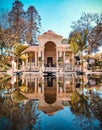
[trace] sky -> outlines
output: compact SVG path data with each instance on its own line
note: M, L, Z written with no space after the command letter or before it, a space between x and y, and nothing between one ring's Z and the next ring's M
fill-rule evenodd
M35 7L40 15L42 20L41 21L42 27L41 34L49 30L52 30L58 34L63 36L67 38L71 30L71 26L70 28L72 22L75 21L79 20L80 17L83 12L88 13L101 13L102 11L102 0L19 0L24 4L24 8L25 10L31 5L35 6ZM0 0L0 8L11 9L12 7L12 3L16 0Z

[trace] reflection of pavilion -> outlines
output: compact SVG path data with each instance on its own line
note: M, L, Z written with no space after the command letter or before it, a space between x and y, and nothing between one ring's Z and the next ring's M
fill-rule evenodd
M59 35L54 32L50 30L47 31L49 32L46 32L38 37L38 40L39 44L35 46L29 46L23 53L28 57L25 65L23 63L22 68L22 70L27 71L45 71L54 71L54 72L59 70L59 68L60 68L65 71L73 70L72 69L72 64L73 66L72 59L73 57L72 52L69 45L68 46L68 41L62 43L63 37L64 36Z
M43 78L45 77L39 77L41 76L37 75L36 76L32 74L33 75L27 75L22 77L22 84L23 84L21 88L20 89L22 94L29 99L39 99L39 104L38 109L43 111L49 115L51 115L55 113L56 113L56 111L63 109L62 100L68 100L66 101L70 100L71 95L73 90L74 90L72 83L71 85L70 83L72 76L65 76L65 80L63 77L47 77Z

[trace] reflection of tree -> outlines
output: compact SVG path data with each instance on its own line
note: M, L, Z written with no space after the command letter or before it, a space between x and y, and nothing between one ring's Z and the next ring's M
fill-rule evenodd
M90 110L90 104L87 97L83 94L81 94L77 91L75 91L72 95L72 99L70 103L71 107L71 111L76 115L77 115L76 119L75 119L77 123L78 124L85 129L90 129L91 130L94 125L92 124L92 120L94 120L94 119Z
M74 113L77 115L83 114L87 116L91 115L90 114L88 107L88 102L87 97L81 94L77 91L75 91L74 93L73 91L72 98L70 104L71 105L71 109L73 112Z
M39 114L36 114L36 109L37 105L35 101L34 100L30 101L29 100L26 104L20 103L19 104L17 103L11 102L13 101L9 98L6 99L5 98L3 102L1 102L0 106L1 104L0 109L0 117L5 117L10 120L11 124L10 123L8 127L7 125L8 128L6 129L15 130L21 130L26 129L31 130L33 126L36 122L38 118Z
M92 98L91 103L91 110L97 120L98 119L101 123L101 129L102 127L102 99L99 94L100 93L95 92L97 93L93 92L91 94Z
M0 90L5 88L6 89L7 89L11 86L10 85L11 76L7 75L4 75L0 76Z
M76 115L75 122L85 129L89 129L90 130L94 129L98 129L102 128L102 115L101 117L102 113L102 99L99 94L100 93L92 91L90 92L89 90L89 98L86 96L85 96L83 92L82 93L81 95L78 91L75 90L72 95L70 104L71 108L70 108L72 112ZM97 126L97 123L94 123L98 121L97 120L100 121L101 126ZM82 91L84 91L84 86L82 87L83 89Z

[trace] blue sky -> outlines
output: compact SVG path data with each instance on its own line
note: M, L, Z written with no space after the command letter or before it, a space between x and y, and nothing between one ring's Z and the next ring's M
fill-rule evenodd
M26 10L30 5L34 5L37 10L39 13L42 19L41 24L42 22L42 29L41 33L46 32L48 30L52 30L59 34L65 36L63 37L68 37L69 34L71 30L70 26L72 22L73 21L77 21L80 17L83 12L87 12L98 13L102 12L102 0L20 0L24 5L24 9ZM11 9L12 7L12 2L13 4L14 0L0 0L0 8L4 8Z

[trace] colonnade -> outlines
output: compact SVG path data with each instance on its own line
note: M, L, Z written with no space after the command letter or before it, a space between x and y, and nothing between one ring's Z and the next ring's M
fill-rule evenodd
M38 69L38 71L42 69L44 72L45 68L45 63L46 65L45 60L44 53L44 49L40 51L29 52L26 54L24 54L28 57L26 60L26 63L24 68L22 69L26 70L31 71L29 70L33 71L33 70L37 71ZM63 65L67 62L71 65L72 65L71 61L69 60L70 59L72 59L72 54L69 53L69 56L71 58L68 59L67 55L66 57L66 53L68 53L67 51L63 51L56 49L56 66L55 66L57 70L60 66L61 67L60 65L59 67L59 58L62 58L62 61L60 61L64 64ZM30 57L28 56L32 54L34 57L29 58ZM31 60L28 60L29 59ZM35 60L32 60L33 59Z
M22 84L26 84L25 85L27 89L27 90L24 91L27 92L30 87L33 88L33 93L38 96L40 96L41 93L44 97L44 90L48 88L48 89L53 88L55 88L57 98L58 97L60 97L63 93L66 97L67 94L68 96L67 87L71 89L73 92L74 90L75 85L74 84L70 84L71 80L71 76L68 77L66 81L62 82L62 86L60 86L59 81L60 83L60 79L64 78L62 76L62 78L60 77L59 79L59 77L57 76L55 81L54 81L52 86L50 87L49 88L46 84L45 86L45 80L43 76L38 76L40 75L36 76L31 74L29 75L23 76L22 79Z

